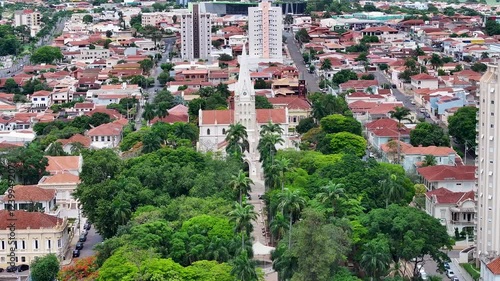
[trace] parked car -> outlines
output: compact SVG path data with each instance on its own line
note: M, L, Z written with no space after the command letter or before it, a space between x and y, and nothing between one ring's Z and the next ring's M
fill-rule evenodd
M445 269L450 269L450 266L448 262L446 262L443 264Z
M81 233L82 236L83 234L86 238L88 234L88 231L87 230L83 230Z
M17 266L11 266L13 265L9 266L6 268L6 272L16 272L17 270Z
M3 272L5 270L2 268L0 268L0 272Z
M450 281L458 281L460 280L456 277L454 277L450 279L452 280Z
M447 269L446 272L447 277L451 279L455 277L455 276L454 272L450 269Z
M80 235L79 240L79 242L85 242L86 240L86 236L84 235Z
M18 266L17 265L18 272L28 271L30 267L28 267L30 266L26 264L22 264Z
M79 257L80 255L80 250L76 249L73 251L73 257Z
M87 223L84 224L84 229L88 231L89 230L91 229L91 224L87 222Z
M78 242L76 245L76 249L79 250L83 249L84 243L82 242Z

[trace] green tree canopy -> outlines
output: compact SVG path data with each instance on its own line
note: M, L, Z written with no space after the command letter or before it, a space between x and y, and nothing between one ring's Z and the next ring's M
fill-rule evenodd
M55 62L63 59L63 56L61 51L60 48L56 47L48 46L43 46L35 50L31 56L31 62L35 64L40 64L42 63L51 64Z
M417 124L414 130L410 131L410 143L414 146L418 146L420 145L425 147L428 146L449 146L450 142L449 137L441 127L436 124L432 124L425 122Z
M476 114L479 108L473 107L466 106L468 107L463 107L457 110L453 116L449 117L449 124L448 128L450 135L454 138L457 143L463 145L467 144L468 148L474 148L476 144L475 140L476 136L476 126L477 122L476 118Z
M338 114L334 114L325 117L321 119L320 123L323 131L328 134L333 134L343 132L347 132L358 135L361 135L361 123L352 117L348 117Z
M35 281L53 281L57 275L60 269L59 262L55 254L49 254L42 257L36 257L31 266L31 278Z

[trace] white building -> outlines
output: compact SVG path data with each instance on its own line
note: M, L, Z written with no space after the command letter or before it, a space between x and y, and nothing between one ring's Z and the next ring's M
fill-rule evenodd
M248 18L249 54L250 57L254 57L259 58L265 61L282 62L282 43L283 21L282 11L281 7L272 7L270 2L265 0L260 3L258 7L249 7L248 10L249 17Z
M185 60L194 60L201 59L205 60L210 58L212 45L211 28L211 14L202 13L198 4L193 4L191 13L181 15L181 57Z
M22 10L18 11L14 11L14 26L16 27L24 25L28 27L30 31L30 36L32 37L36 36L36 33L40 30L41 26L41 20L42 16L40 12L31 10Z
M245 47L243 47L243 56L241 56L239 61L240 67L239 78L235 89L234 110L200 110L199 117L199 124L200 130L199 137L199 141L197 145L199 151L220 151L224 153L226 144L225 140L227 132L231 124L241 123L245 128L247 132L249 145L249 150L245 155L245 161L249 164L250 177L254 179L261 177L260 170L259 154L257 147L259 140L260 128L264 125L270 122L277 124L283 129L283 133L281 137L284 141L283 145L277 146L278 149L291 147L291 145L288 133L289 129L289 123L288 108L272 109L255 109L255 92L253 83L250 78L250 73L248 67L248 58Z
M500 157L500 151L499 140L494 138L499 136L500 120L500 99L496 99L500 92L500 64L495 63L488 66L488 70L482 77L480 81L479 106L477 129L478 128L477 144L478 144L476 163L477 167L477 191L476 195L478 202L478 210L476 243L477 247L476 251L476 256L481 264L481 280L485 281L500 280L500 271L496 265L497 270L492 270L491 263L498 262L497 256L500 252L500 194L497 189L500 185L499 161Z

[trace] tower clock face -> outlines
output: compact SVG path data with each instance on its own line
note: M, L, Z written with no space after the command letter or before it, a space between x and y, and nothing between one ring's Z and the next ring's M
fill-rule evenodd
M243 96L246 96L247 94L247 92L243 92Z

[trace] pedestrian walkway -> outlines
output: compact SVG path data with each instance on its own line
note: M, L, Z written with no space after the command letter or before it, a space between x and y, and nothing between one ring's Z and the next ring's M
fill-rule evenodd
M253 226L253 230L252 235L253 239L253 243L259 242L266 246L270 246L270 237L267 231L266 224L267 216L265 212L265 202L259 199L259 195L263 195L265 192L265 188L264 183L261 179L252 178L254 184L252 184L250 193L251 199L249 203L253 205L254 209L257 214L257 219L252 222ZM264 272L266 281L277 281L277 274L272 268L271 262L270 255L254 257L259 263L266 264L262 267Z

